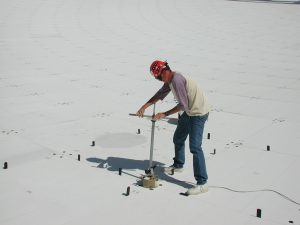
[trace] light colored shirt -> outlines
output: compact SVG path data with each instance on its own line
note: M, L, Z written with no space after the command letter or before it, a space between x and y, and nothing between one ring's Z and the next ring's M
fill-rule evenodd
M190 116L200 116L209 113L210 109L207 99L203 92L200 88L195 81L194 81L189 77L184 77L182 74L175 72L173 77L170 83L165 83L159 91L154 96L162 100L172 91L173 94L178 103L177 105L181 110L186 112Z

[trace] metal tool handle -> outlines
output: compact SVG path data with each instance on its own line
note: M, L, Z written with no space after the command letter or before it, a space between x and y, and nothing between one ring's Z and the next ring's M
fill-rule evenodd
M153 154L154 142L154 138L155 124L156 120L152 119L151 122L152 120L151 136L150 152L149 171L150 169L153 175L152 167L153 161ZM154 118L155 114L155 106L156 106L154 103L153 112L153 117L151 118Z
M165 117L159 120L162 120L160 121L171 120L169 119L173 120L177 120L177 118L171 117ZM149 119L153 119L153 115L143 115L143 117ZM134 113L129 113L129 116L136 116L137 118L138 115Z

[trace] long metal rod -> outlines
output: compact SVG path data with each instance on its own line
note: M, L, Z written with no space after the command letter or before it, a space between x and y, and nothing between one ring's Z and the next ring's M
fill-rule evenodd
M156 122L153 118L151 121L152 121L151 136L150 152L149 170L153 173L152 167L153 161L153 153L154 143L154 139L155 123ZM153 115L152 119L155 115L155 105L154 103L153 111Z
M144 119L145 118L153 119L153 115L143 115ZM176 119L178 118L176 118L170 117L166 117L161 120ZM138 116L138 115L133 113L129 113L130 116Z

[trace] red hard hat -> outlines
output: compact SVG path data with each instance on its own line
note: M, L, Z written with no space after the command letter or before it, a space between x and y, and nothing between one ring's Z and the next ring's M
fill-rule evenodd
M160 75L162 70L166 68L167 68L167 62L158 60L156 60L151 64L150 69L150 73L156 78Z

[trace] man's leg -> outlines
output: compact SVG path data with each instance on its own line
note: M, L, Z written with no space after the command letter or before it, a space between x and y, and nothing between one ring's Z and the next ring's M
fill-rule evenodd
M202 149L202 142L204 126L206 121L208 117L208 113L207 115L190 117L190 132L189 134L190 150L193 155L193 163L194 175L198 185L202 185L206 183L208 178L203 150Z
M189 131L189 116L185 113L183 113L180 118L178 122L178 124L173 137L173 142L175 146L175 152L174 163L173 165L178 168L182 168L185 162L185 141L188 135Z

